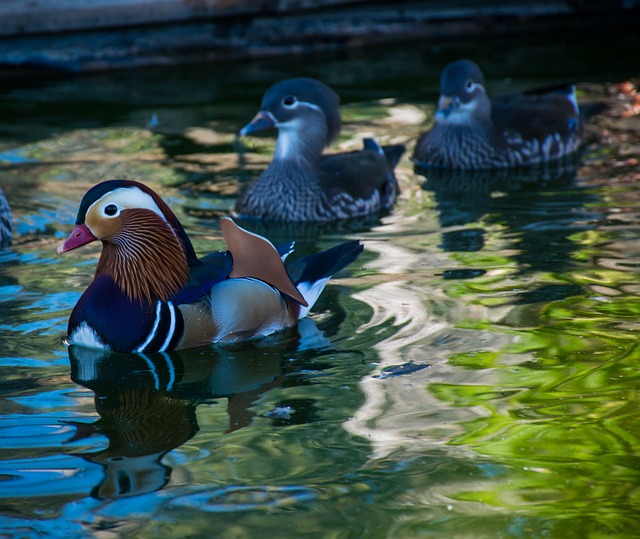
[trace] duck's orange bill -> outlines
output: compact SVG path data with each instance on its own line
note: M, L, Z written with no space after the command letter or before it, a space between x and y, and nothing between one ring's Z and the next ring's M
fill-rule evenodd
M58 255L85 245L98 239L92 233L85 224L81 224L76 226L68 238L63 243L59 245L56 251Z

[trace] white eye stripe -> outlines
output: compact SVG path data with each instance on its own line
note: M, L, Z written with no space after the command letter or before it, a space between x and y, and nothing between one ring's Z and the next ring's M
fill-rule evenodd
M297 100L291 105L283 105L286 109L290 110L294 110L300 108L300 107L304 108L308 108L316 111L324 113L322 109L318 105L305 101Z
M323 112L321 108L317 105L309 102L300 101L297 103L301 106L302 106L315 110L319 112Z
M151 196L137 187L122 187L109 192L104 195L91 205L87 211L88 214L95 206L99 208L102 214L111 217L118 215L123 209L147 209L153 211L166 220L164 215ZM117 213L113 215L108 215L104 209L111 204L115 205L118 209Z

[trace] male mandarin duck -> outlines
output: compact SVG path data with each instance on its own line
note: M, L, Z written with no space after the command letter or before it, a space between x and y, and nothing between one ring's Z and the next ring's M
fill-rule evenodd
M298 319L305 316L332 275L356 259L364 247L357 241L350 241L286 265L282 262L291 249L292 243L278 250L266 239L240 228L229 218L221 219L221 229L228 251L211 254L199 259L184 229L171 209L152 189L136 181L109 180L92 187L82 198L74 231L57 249L58 255L97 240L102 242L103 247L94 278L72 311L68 326L68 341L73 344L119 352L154 352L191 348L217 342L229 342L262 336L296 324Z
M264 95L260 110L253 120L239 132L242 137L272 127L278 128L278 136L272 161L267 168L238 200L235 207L236 214L267 219L293 221L328 221L362 216L392 207L398 193L398 185L393 171L404 151L403 144L381 148L374 139L365 139L363 151L323 155L323 149L340 135L341 123L338 95L324 83L310 78L295 78L278 82L269 88Z
M485 91L483 74L477 64L469 60L458 60L446 66L441 76L441 92L435 117L435 125L431 130L421 135L414 150L413 160L420 166L473 170L525 166L548 162L562 158L578 151L583 141L582 124L574 87L570 85L549 89L497 97L491 100Z

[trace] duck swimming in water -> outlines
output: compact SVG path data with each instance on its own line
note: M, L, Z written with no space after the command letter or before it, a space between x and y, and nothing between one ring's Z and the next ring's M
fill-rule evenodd
M351 241L284 265L283 259L291 252L292 243L276 249L267 239L240 228L229 218L222 219L220 225L228 250L198 258L184 229L167 204L150 188L139 182L123 180L111 180L100 183L89 190L81 200L74 231L57 249L59 255L97 240L102 242L102 251L93 280L72 311L68 326L68 341L73 344L119 352L155 352L191 348L211 343L235 341L263 336L294 325L307 314L331 276L355 260L364 249L359 241Z
M484 77L478 65L470 60L458 60L446 66L441 76L441 93L435 115L435 125L431 130L421 135L414 150L413 159L418 166L429 167L474 170L506 168L541 164L557 160L578 152L583 143L583 128L574 86L566 85L547 89L490 98L486 92Z
M236 214L267 219L293 221L328 221L362 216L391 208L399 191L397 182L393 171L405 149L403 145L380 147L374 139L365 139L363 151L323 155L323 149L338 137L341 127L338 95L324 83L310 78L294 78L275 83L264 95L260 110L253 120L240 131L242 137L270 128L278 128L278 136L273 159L267 168L238 199L235 208Z

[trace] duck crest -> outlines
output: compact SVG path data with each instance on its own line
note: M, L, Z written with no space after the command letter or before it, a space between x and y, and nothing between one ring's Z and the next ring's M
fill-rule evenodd
M103 242L103 250L96 271L96 276L104 273L110 275L115 283L130 301L152 305L156 300L167 301L181 290L189 279L189 266L185 247L171 226L155 213L147 210L130 209L122 212L122 228L107 242Z

